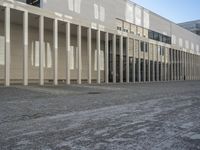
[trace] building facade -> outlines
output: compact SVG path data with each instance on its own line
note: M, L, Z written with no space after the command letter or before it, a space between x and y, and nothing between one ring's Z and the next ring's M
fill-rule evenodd
M194 20L196 21L191 21L178 24L179 25L184 28L198 35L200 35L200 20Z
M0 0L0 83L8 86L16 83L26 85L33 83L38 83L39 85L50 84L58 85L63 83L67 84L76 83L80 84L85 83L99 83L148 82L182 80L200 80L200 36L190 32L170 21L128 0L40 0L36 6L28 5L25 0Z

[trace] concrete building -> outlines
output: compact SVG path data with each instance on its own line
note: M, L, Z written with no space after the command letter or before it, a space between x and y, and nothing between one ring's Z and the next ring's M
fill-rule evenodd
M128 0L40 0L38 7L27 5L25 0L16 1L14 0L0 0L0 83L8 86L15 83L27 85L31 83L37 83L41 85L48 84L59 84L64 83L68 84L73 83L99 83L146 82L180 80L200 80L200 36L199 36L152 12Z
M194 20L196 21L191 21L178 24L179 25L184 28L196 34L200 35L200 20Z

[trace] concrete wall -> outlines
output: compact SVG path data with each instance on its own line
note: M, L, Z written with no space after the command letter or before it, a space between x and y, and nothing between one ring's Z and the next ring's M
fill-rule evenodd
M22 25L16 24L11 24L11 80L23 80L23 30ZM29 77L28 75L29 80L39 80L39 54L35 51L35 47L37 47L36 41L39 41L39 29L34 27L29 26L29 36L28 63L28 67L29 67L28 71ZM53 48L53 34L52 30L45 29L45 35L44 39L45 43L45 60L44 73L45 79L53 80L53 62L54 64L53 55L54 55ZM66 79L66 40L65 38L66 36L64 32L59 32L58 42L58 79ZM84 36L82 36L82 77L83 81L88 79L88 65L87 38ZM96 41L94 38L92 41L92 55L91 53L92 59L92 79L95 80L97 79L97 70L95 70L95 57ZM71 70L71 79L77 79L76 56L74 55L75 68ZM0 31L1 43L4 44L4 23L0 21ZM76 35L71 35L71 46L77 47L77 39ZM4 79L4 63L0 67L0 80ZM1 49L0 52L2 55L1 61L4 61L4 45L1 45ZM101 51L105 51L104 41L101 41ZM104 70L101 70L101 80L104 81ZM47 47L50 47L49 58L48 56ZM49 60L51 65L48 67ZM81 33L84 33L83 29ZM105 58L105 52L104 55Z
M174 23L136 4L127 0L55 0L49 0L47 1L43 1L43 8L46 9L53 10L53 11L65 14L69 16L73 19L78 19L82 22L87 22L91 23L91 26L99 25L105 28L108 28L112 30L116 30L116 22L117 24L116 18L118 18L137 25L153 30L166 35L175 37L177 42L173 44L174 48L181 49L189 49L186 51L191 51L191 45L194 45L195 48L192 53L196 53L197 47L200 47L200 37L180 27ZM185 41L189 41L189 48L186 47ZM184 42L181 42L181 38L182 40ZM183 46L179 46L183 44Z

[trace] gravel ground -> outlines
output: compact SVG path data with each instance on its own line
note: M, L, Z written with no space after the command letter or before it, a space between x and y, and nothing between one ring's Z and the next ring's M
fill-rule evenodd
M82 85L60 86L56 87L52 86L38 87L40 86L31 86L27 87L19 86L13 86L8 88L0 87L0 150L93 150L158 150L162 149L167 150L193 150L200 149L200 81L188 81L186 82L152 83L136 84Z

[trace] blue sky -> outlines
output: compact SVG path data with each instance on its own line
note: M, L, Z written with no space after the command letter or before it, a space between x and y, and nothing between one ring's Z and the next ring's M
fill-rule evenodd
M194 20L199 20L200 18L200 0L131 0L134 2L156 13L176 23L179 23Z

